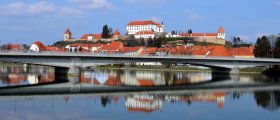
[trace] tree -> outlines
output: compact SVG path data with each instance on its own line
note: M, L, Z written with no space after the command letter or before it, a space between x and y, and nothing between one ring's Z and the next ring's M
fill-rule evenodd
M257 57L261 56L260 55L261 44L261 40L259 37L256 42L255 47L253 53L254 51L254 56Z
M173 35L177 34L176 33L174 30L170 33Z
M255 47L254 51L255 57L260 57L264 58L267 57L271 57L271 52L272 54L271 49L271 45L269 39L265 36L264 36L260 39L259 37L255 45Z
M238 38L234 37L232 42L233 44L234 47L237 43L237 39Z
M279 37L275 43L273 53L273 57L278 58L280 58L280 39Z
M188 34L192 34L192 30L190 28L188 31Z
M233 45L233 47L238 47L242 46L242 42L243 43L240 37L234 37L232 41Z
M109 30L108 25L104 25L103 28L102 34L102 38L110 38Z

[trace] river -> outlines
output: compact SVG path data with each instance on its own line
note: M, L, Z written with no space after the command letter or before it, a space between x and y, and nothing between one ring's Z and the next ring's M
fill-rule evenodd
M179 120L183 119L200 120L210 119L221 120L251 119L258 120L268 119L271 120L280 118L280 82L278 77L271 77L260 74L243 74L232 76L219 76L213 75L209 72L187 72L165 71L122 70L95 69L89 70L84 70L74 83L60 80L63 76L55 76L55 69L51 67L2 64L0 67L0 112L1 120L64 120L126 120L158 119L165 120ZM126 88L124 91L104 92L87 91L87 92L73 90L72 92L67 91L63 92L48 94L48 91L30 92L29 89L36 90L35 87L54 86L58 84L64 84L82 87L84 86L94 88L117 88L122 87ZM12 90L19 91L12 94L6 94ZM51 88L54 90L61 90L57 88ZM129 91L131 87L133 90Z

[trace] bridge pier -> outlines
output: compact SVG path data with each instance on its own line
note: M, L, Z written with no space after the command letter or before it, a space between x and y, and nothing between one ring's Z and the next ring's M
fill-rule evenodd
M212 70L212 74L228 74L226 75L235 74L240 74L240 68L237 67L233 68L226 68L214 67L216 68L211 68Z
M78 83L80 82L81 74L81 67L77 66L72 66L68 68L66 67L55 67L55 72L56 80L65 79L66 77L68 81L72 83Z

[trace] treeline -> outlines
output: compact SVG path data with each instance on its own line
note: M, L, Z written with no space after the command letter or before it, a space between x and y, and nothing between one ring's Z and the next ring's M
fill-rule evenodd
M264 36L262 37L257 39L256 44L255 42L255 46L254 53L255 57L264 58L280 58L280 38L275 36Z

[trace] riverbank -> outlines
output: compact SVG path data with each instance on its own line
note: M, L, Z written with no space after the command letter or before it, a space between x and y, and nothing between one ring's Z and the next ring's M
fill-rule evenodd
M115 65L99 65L101 66L96 66L96 68L103 69L126 70L134 70L151 71L176 71L189 72L187 71L196 72L211 72L211 70L210 68L198 67L180 66L133 66ZM263 67L255 67L253 68L248 68L240 69L240 73L243 74L257 74L262 73L267 69Z

